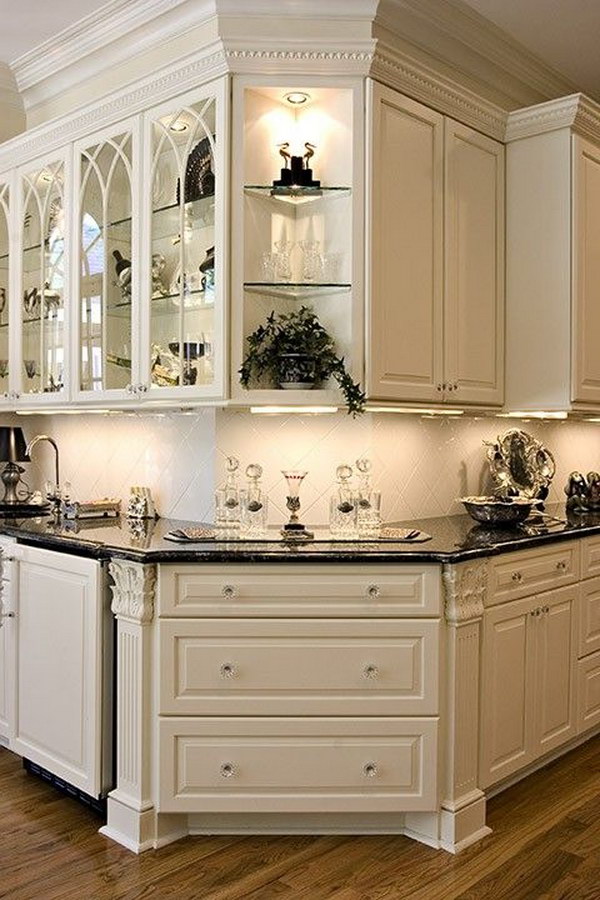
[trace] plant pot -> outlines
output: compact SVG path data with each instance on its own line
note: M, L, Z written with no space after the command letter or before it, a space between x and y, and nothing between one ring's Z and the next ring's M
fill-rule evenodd
M280 388L286 390L306 390L314 388L316 379L315 369L316 370L314 357L306 354L298 353L281 353L278 359L278 380Z

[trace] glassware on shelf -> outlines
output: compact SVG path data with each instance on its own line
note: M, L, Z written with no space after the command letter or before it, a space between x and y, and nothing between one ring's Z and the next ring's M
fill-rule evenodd
M35 378L38 373L37 361L34 359L24 359L23 362L26 374L29 379Z
M356 495L357 519L357 528L359 537L378 537L381 529L381 492L373 490L371 473L372 465L370 460L364 457L356 460L356 466L359 473L358 487Z
M241 504L241 529L245 535L259 537L265 535L267 530L268 500L260 481L263 471L262 467L257 464L251 464L246 467L247 487L242 493Z
M306 540L310 540L314 538L314 534L306 529L306 527L300 522L298 514L300 509L299 489L308 472L304 471L281 471L286 479L288 492L286 499L286 506L290 513L290 518L281 531L284 540L297 541Z
M351 466L343 464L337 467L336 472L337 486L330 500L330 531L332 535L340 537L356 537L357 515L355 498L351 482L353 471Z
M321 245L320 241L314 240L302 240L298 242L303 254L303 262L302 267L301 280L305 282L317 282L323 278L323 258L321 252Z
M0 378L5 378L8 374L8 359L0 359Z
M263 278L264 282L270 283L275 282L276 270L276 259L275 254L271 251L266 251L262 253L261 261Z
M236 531L240 529L240 494L238 470L240 461L235 457L231 456L226 459L226 467L227 473L225 483L215 492L215 525L217 529Z
M160 253L153 253L151 261L152 297L160 297L167 296L169 292L168 288L163 281L166 264L166 260L164 255Z
M274 242L275 251L273 252L274 262L274 273L276 281L280 281L287 282L292 280L291 257L291 252L295 245L295 243L286 239L282 239Z

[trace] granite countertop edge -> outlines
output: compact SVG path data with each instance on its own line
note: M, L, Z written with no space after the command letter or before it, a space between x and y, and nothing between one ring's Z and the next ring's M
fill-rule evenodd
M107 528L100 527L100 523L86 523L80 534L64 530L55 533L47 529L55 527L47 520L0 521L0 533L16 539L20 544L45 548L101 560L119 559L148 564L169 563L375 563L454 564L520 550L531 549L551 543L574 540L600 533L600 514L573 520L555 530L532 534L502 532L499 537L488 531L481 546L461 546L460 539L467 543L472 538L473 524L466 516L453 516L399 523L404 527L417 527L432 534L432 541L411 545L406 543L316 542L303 545L285 545L281 543L233 543L175 544L164 541L164 534L172 528L199 523L184 523L161 519L147 527L157 529L146 540L151 546L131 546L135 538L128 533L127 520L103 523Z

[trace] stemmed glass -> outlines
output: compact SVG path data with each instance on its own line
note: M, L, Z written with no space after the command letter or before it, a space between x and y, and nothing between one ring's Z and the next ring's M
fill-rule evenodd
M284 526L282 530L282 534L285 540L309 540L314 538L314 534L306 529L306 527L300 522L298 514L300 509L299 489L308 472L304 471L281 471L286 479L288 488L286 500L286 506L290 513L289 521Z

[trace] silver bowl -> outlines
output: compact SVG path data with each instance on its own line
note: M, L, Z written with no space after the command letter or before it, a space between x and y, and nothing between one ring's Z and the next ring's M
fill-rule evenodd
M476 521L492 527L509 527L518 525L527 519L532 507L536 501L530 498L520 497L515 497L504 499L486 496L473 496L460 498L470 516Z

